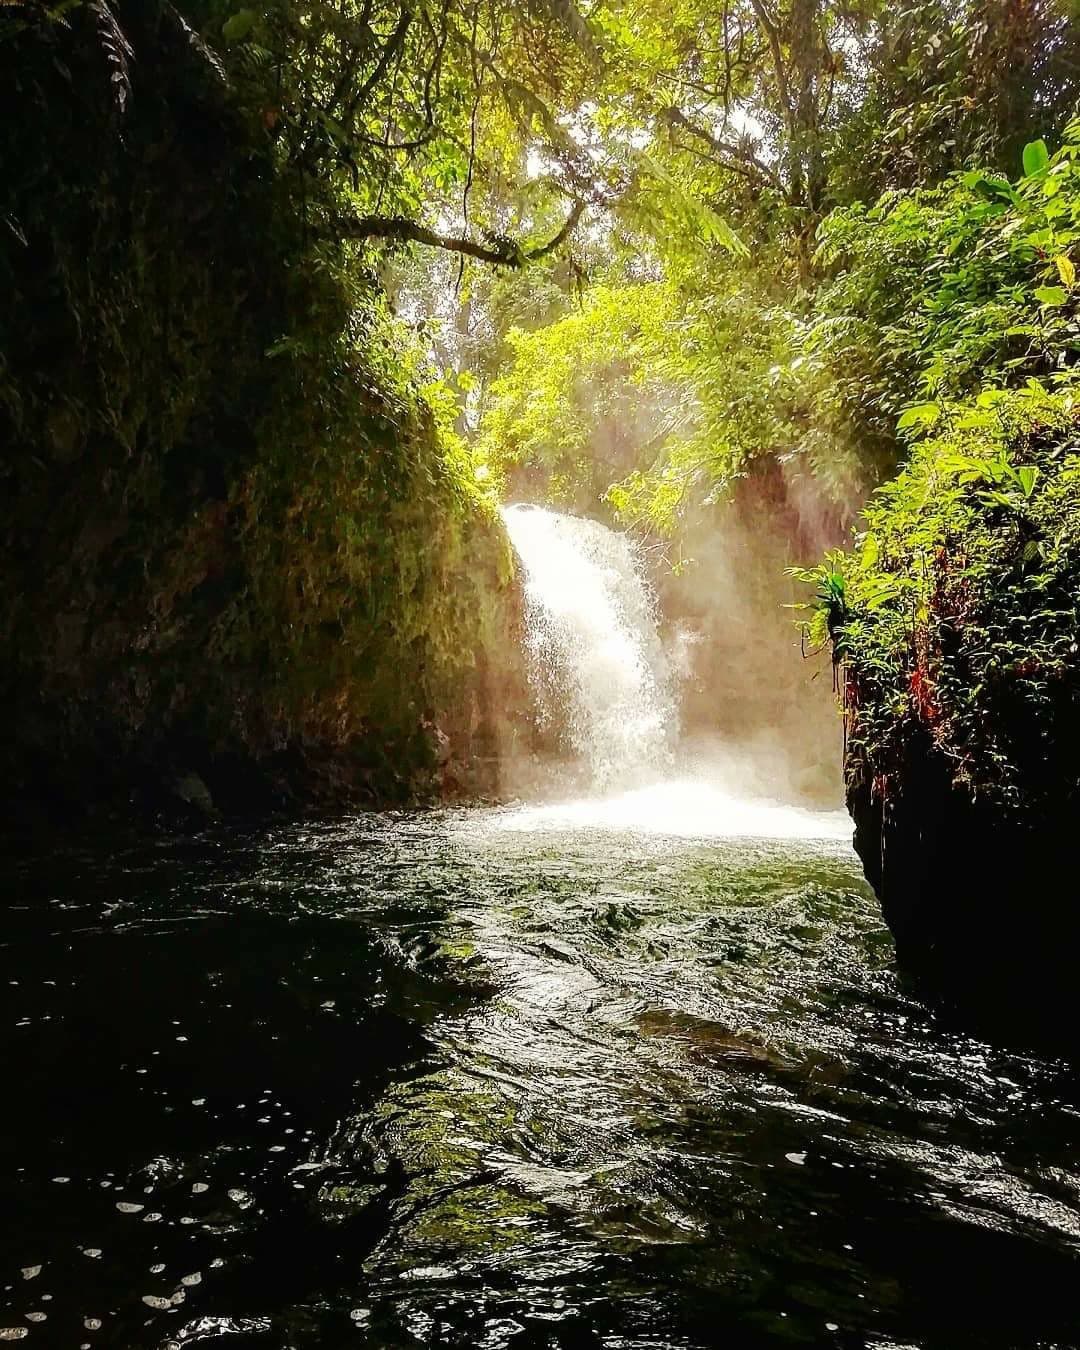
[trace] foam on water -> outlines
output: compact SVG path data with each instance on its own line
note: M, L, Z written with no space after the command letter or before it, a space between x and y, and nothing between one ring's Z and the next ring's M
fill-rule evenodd
M621 793L587 797L560 803L516 807L499 816L498 829L517 832L614 830L691 839L732 838L823 840L850 840L852 825L845 811L812 811L770 800L738 797L715 784L692 778L663 781Z

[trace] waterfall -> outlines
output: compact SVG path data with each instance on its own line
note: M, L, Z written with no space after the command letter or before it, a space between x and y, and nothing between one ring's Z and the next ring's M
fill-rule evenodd
M523 567L526 603L526 641L531 677L542 716L565 726L572 750L583 760L597 784L615 786L663 764L669 757L675 710L667 664L657 631L655 603L644 577L639 552L629 537L593 521L531 506L506 507L502 515Z

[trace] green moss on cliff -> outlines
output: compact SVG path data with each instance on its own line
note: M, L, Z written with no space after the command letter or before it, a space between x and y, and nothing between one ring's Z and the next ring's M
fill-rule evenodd
M928 743L955 783L974 797L1012 809L1059 811L1077 791L1080 756L1080 408L1072 394L1050 395L1034 384L1019 392L985 392L976 402L944 410L933 434L916 445L906 470L876 493L865 514L865 530L849 555L835 554L815 576L819 589L817 636L832 635L848 717L849 769L872 777L882 798L903 787L904 750L909 743Z
M95 40L64 41L32 28L0 45L0 79L17 92L25 116L0 131L6 173L0 188L0 637L6 653L0 688L17 730L3 767L9 795L68 782L76 795L145 773L156 781L196 768L219 796L256 766L297 795L408 795L436 765L436 725L460 755L490 751L496 733L493 697L496 651L514 653L512 557L491 502L481 493L465 450L425 396L416 354L388 312L362 251L313 238L265 134L256 135L191 47L146 41L122 123L110 101Z

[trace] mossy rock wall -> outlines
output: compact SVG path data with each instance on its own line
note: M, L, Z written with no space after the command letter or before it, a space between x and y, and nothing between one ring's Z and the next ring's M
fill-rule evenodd
M905 964L923 973L943 996L971 992L1012 1012L1071 1000L1080 915L1074 879L1073 838L1080 809L1080 458L1080 412L1071 393L1051 394L1034 385L1020 392L983 394L974 406L945 409L933 434L920 441L903 473L879 493L866 512L866 531L852 555L832 557L820 580L820 597L829 620L847 716L846 795L856 826L855 843Z
M0 214L0 687L14 732L3 752L4 795L15 808L37 799L76 807L132 790L149 801L196 774L219 806L238 809L317 800L384 801L436 790L494 789L502 740L526 698L518 664L520 608L509 547L499 522L427 409L405 344L360 257L309 235L262 135L257 137L189 47L173 48L161 33L141 45L132 96L122 116L111 102L96 43L53 40L33 29L0 44L0 78L7 93Z

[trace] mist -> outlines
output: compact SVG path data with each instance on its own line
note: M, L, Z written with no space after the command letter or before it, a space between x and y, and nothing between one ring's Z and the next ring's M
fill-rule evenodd
M625 797L630 814L650 807L641 790L661 783L704 792L694 819L712 810L714 830L737 799L824 811L842 806L842 731L828 654L807 650L795 608L803 598L784 570L835 544L840 522L802 482L777 475L773 481L745 483L683 539L693 557L676 570L660 546L589 517L522 502L502 511L515 551L525 601L523 642L536 724L527 753L507 754L503 778L512 796L549 800L584 794ZM676 804L685 820L689 798L668 795L663 814Z

